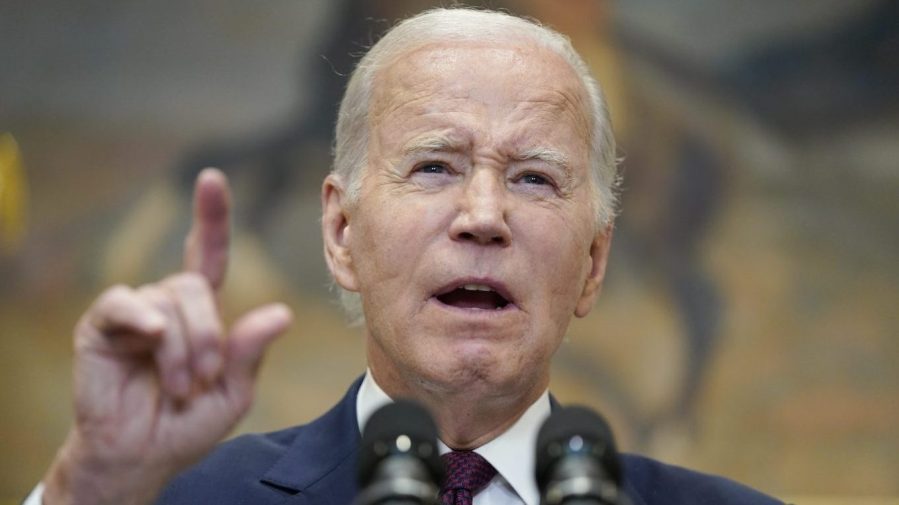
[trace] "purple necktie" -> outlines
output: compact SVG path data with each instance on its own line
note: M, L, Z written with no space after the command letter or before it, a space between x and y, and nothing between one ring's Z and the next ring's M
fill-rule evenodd
M483 489L493 478L497 472L483 457L472 451L454 451L440 456L446 468L446 478L440 492L440 500L443 505L473 505L473 496Z

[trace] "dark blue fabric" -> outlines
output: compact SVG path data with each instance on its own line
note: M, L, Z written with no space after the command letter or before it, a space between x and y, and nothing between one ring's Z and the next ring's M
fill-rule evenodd
M222 444L201 462L176 477L158 499L158 505L190 505L205 504L228 505L350 505L357 493L356 474L357 455L360 438L356 416L355 400L361 381L361 377L351 387L341 402L321 417L309 424L267 434L244 435ZM729 480L665 464L640 456L623 454L622 458L626 491L634 505L774 505L783 503Z

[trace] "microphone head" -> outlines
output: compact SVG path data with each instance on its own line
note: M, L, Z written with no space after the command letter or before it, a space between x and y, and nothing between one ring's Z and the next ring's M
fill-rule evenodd
M359 462L359 481L362 487L367 486L372 480L381 461L391 456L410 457L421 461L433 482L438 483L443 480L443 467L438 454L436 425L428 411L418 404L409 400L398 400L379 409L371 416L363 429Z
M613 437L609 425L601 416L591 409L583 406L570 406L555 410L543 424L537 436L536 477L539 488L544 490L553 475L553 469L562 458L568 456L588 457L596 460L600 467L617 486L621 484L621 469Z

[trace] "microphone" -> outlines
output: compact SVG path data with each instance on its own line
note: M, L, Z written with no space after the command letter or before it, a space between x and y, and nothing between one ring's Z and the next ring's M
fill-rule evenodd
M541 495L541 505L624 505L630 502L620 490L622 473L612 433L606 421L599 415L587 407L573 406L558 409L551 414L538 431L536 461L536 478Z
M378 409L370 418L363 430L358 475L361 492L355 503L359 505L437 505L438 484L443 478L443 467L438 454L436 425L428 412L418 404L407 400L401 400Z

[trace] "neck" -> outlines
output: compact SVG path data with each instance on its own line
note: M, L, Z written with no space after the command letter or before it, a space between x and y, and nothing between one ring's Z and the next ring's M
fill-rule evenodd
M467 381L461 385L457 382L446 385L440 382L421 378L405 378L389 367L380 367L370 361L369 365L373 378L390 398L407 398L415 400L425 406L434 418L439 430L441 440L452 449L459 450L475 449L488 443L508 430L540 396L548 385L548 373L542 374L532 384L523 386L520 382L509 391L475 378Z
M479 398L468 394L463 394L458 398L447 400L437 396L431 401L424 402L433 414L439 428L441 440L453 450L475 449L490 442L508 430L540 396L542 390L513 401L488 403L483 397Z

